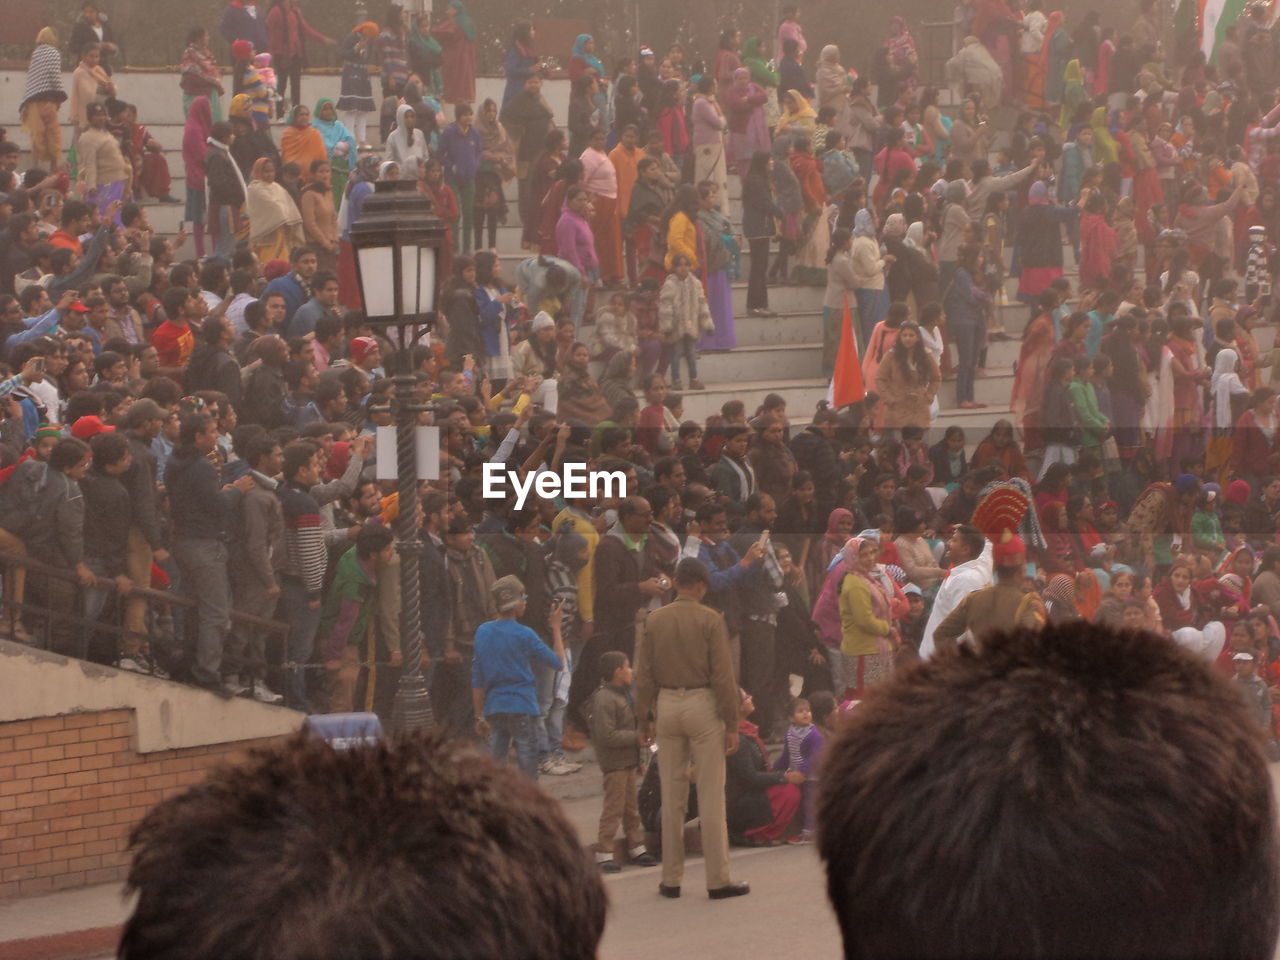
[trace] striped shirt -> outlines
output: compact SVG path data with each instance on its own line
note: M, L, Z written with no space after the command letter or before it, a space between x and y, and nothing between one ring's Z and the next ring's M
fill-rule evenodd
M319 508L307 487L294 483L285 483L277 490L281 501L285 529L284 533L286 550L282 578L301 582L310 597L319 599L322 591L327 563L327 556Z

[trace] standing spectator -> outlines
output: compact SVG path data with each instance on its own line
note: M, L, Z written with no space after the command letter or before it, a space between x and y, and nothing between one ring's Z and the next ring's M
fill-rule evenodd
M527 77L521 90L504 104L499 118L515 144L515 158L518 187L518 207L522 228L522 249L530 249L536 246L538 215L543 197L564 155L565 139L563 132L555 128L551 109L542 93L542 77L536 72Z
M536 662L555 670L562 669L565 657L558 611L549 620L552 648L547 647L533 630L517 622L526 609L525 586L516 576L506 576L494 582L490 591L498 617L478 626L474 636L475 650L471 671L472 697L478 736L490 739L490 750L495 759L504 760L514 745L519 769L533 781L539 779L534 724L538 716L537 690L531 667Z
M600 280L600 264L597 258L596 246L588 218L591 211L590 195L584 186L572 186L567 192L563 210L557 222L555 234L558 254L576 269L582 278L584 286L596 286Z
M662 847L663 875L658 892L669 898L680 897L684 855L684 827L688 800L690 759L696 770L702 847L706 861L706 881L709 895L716 900L750 893L747 883L731 881L725 813L725 756L738 748L737 714L738 700L728 635L723 616L702 604L711 579L706 566L696 559L684 559L676 566L676 602L654 612L647 620L639 645L635 711L640 724L641 744L653 743L656 720L658 756L662 795Z
M381 66L382 97L399 97L409 76L408 37L407 13L399 3L390 3L383 28L378 38L379 61Z
M205 212L215 256L225 259L231 255L240 218L239 212L247 194L243 177L230 152L232 125L226 122L214 123L207 141L208 149L203 159L207 191L207 207ZM186 142L184 133L184 160L186 155Z
M288 623L287 658L295 664L286 675L285 703L295 709L305 709L308 703L304 668L313 655L316 633L320 620L321 599L327 560L318 506L310 490L320 482L319 456L315 445L307 441L293 441L284 448L282 474L284 482L278 489L284 524L284 561L280 568L281 602L281 618Z
M581 156L584 174L584 186L589 193L592 213L590 230L594 239L595 255L598 261L601 281L607 286L618 284L624 275L621 244L621 226L618 202L618 179L616 170L606 151L607 135L603 128L598 127L591 133L586 147ZM566 254L561 247L561 256Z
M100 48L95 44L91 44L82 49L80 61L72 74L69 108L71 122L76 133L81 132L89 126L88 109L94 103L103 104L106 98L116 95L116 87L110 76L100 67Z
M473 103L475 99L476 55L475 47L476 26L461 0L451 0L443 15L443 20L432 27L432 34L442 47L443 101L457 105Z
M112 205L122 203L130 192L132 171L121 151L119 142L107 126L108 120L106 107L100 103L91 103L86 112L88 126L77 141L78 169L77 191L88 201L94 203L104 220L109 220L108 211Z
M61 80L61 55L57 47L58 40L53 28L45 27L40 30L29 62L23 98L19 107L23 128L31 138L32 166L50 170L60 169L63 163L59 107L67 98Z
M336 577L326 596L319 623L320 655L328 674L331 692L328 713L351 713L355 708L355 696L362 657L372 653L374 636L379 620L380 578L390 575L395 553L394 533L386 526L381 524L365 524L356 535L355 544L342 555L337 564Z
M343 68L337 109L341 112L343 123L352 132L360 149L367 149L369 145L367 131L368 116L376 110L369 70L371 55L370 45L379 34L377 24L367 20L354 28L341 42L341 52L343 59Z
M218 67L209 45L209 33L203 26L195 26L188 32L187 41L180 63L180 88L182 92L183 111L188 114L195 99L202 96L208 98L211 110L211 123L222 119L220 99L225 92Z
M199 331L199 343L193 347L183 379L184 388L191 394L204 390L218 391L226 395L233 406L239 408L241 393L241 369L229 350L236 336L232 322L224 317L215 316L207 319Z
M311 163L310 178L303 190L300 210L307 244L315 250L319 269L333 272L338 266L339 231L331 179L331 168L327 159L317 159Z
M991 307L990 297L977 286L983 274L984 258L981 248L975 244L964 244L959 248L957 265L947 286L943 302L949 330L958 347L959 357L957 368L956 395L959 407L963 409L975 409L987 406L974 400L974 384L983 341L987 314Z
M697 377L696 354L696 342L699 337L714 331L714 323L702 285L692 273L689 258L683 254L677 254L671 262L671 271L662 288L659 299L659 328L664 345L671 353L671 386L675 391L684 388L680 376L680 360L684 358L689 374L689 388L695 390L704 388Z
M312 166L316 161L327 161L328 155L321 133L311 124L311 112L309 107L298 105L291 109L287 124L281 135L280 148L282 162L296 164L300 174L306 183L310 181Z
M254 163L250 182L246 191L246 210L250 227L249 246L263 264L278 259L289 259L291 251L301 246L304 239L301 214L289 193L277 180L277 165L269 157L261 157Z
M207 219L206 156L211 148L209 142L213 132L212 103L207 95L191 97L183 132L182 149L185 175L186 203L184 213L185 220L192 225L193 239L197 258L203 258L205 251L205 227Z
M302 13L299 0L277 0L266 16L268 50L272 56L272 62L278 78L276 114L277 120L283 116L285 94L292 81L291 102L295 109L301 102L300 86L302 71L307 66L306 45L307 36L328 45L334 45L335 41L311 27Z
M268 619L274 615L281 591L279 573L285 561L284 527L281 502L276 493L283 460L280 444L265 433L252 439L240 454L254 484L242 494L239 506L239 534L232 546L229 570L232 595L237 611ZM226 653L232 669L239 668L238 679L259 702L279 703L283 698L266 686L266 646L264 632L253 624L234 627L228 638Z
M476 182L475 215L475 250L484 249L482 234L486 225L488 229L488 249L497 250L497 225L506 222L507 214L505 187L516 174L515 153L514 144L500 121L497 103L490 98L483 101L475 126L482 142L482 159Z
M716 79L708 74L704 74L698 83L698 91L692 107L692 141L695 158L694 169L694 183L699 184L709 181L719 185L719 207L727 217L730 213L727 177L727 161L725 145L725 135L728 125L716 96Z
M106 74L112 74L111 58L119 52L107 17L102 15L96 3L91 0L81 3L81 17L73 24L68 45L68 54L77 58L87 46L97 44L100 50L100 64Z
M505 54L503 64L503 73L506 79L502 101L502 108L521 91L529 77L535 75L538 63L538 57L535 50L535 30L530 20L519 20L514 24L510 44Z
M113 587L123 598L134 586L127 574L128 532L131 525L133 508L129 494L121 479L132 468L132 456L128 439L106 426L91 439L92 466L80 481L85 503L84 524L85 564L100 582L85 587L82 596L85 624L74 656L84 659L87 655L98 617L105 606ZM152 673L152 664L123 637L115 662L116 668Z
M628 658L617 650L601 655L599 666L602 682L593 695L587 709L590 725L591 738L604 779L604 799L599 826L595 858L603 873L618 873L622 869L614 857L614 846L617 829L621 824L630 861L638 866L655 866L659 862L645 849L642 825L637 808L637 777L641 769L639 733L631 693L634 673Z
M208 457L218 446L218 423L206 414L188 414L181 423L177 442L165 468L165 484L169 497L173 534L173 554L182 573L183 585L196 602L195 622L189 624L188 636L195 636L195 655L190 670L192 680L199 685L235 695L244 689L223 676L223 656L230 615L230 596L227 567L228 557L224 516L223 491L233 486L243 494L254 484L247 474L231 485L221 486L216 469Z
M445 179L457 197L460 215L459 231L454 235L454 252L470 252L472 248L475 194L475 179L481 165L483 146L479 133L472 125L473 111L468 102L459 102L455 109L455 121L441 133L438 151Z
M266 52L269 47L269 39L265 16L258 5L257 0L230 0L224 9L220 30L222 37L229 45L239 41L245 41L252 45L253 52ZM238 88L233 92L239 92Z

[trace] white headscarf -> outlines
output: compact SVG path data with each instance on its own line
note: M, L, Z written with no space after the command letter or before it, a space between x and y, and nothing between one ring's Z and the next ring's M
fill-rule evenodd
M1214 426L1218 429L1230 429L1233 425L1231 402L1231 396L1249 393L1236 372L1238 356L1235 350L1225 347L1216 355L1211 383L1211 392L1214 410Z
M924 225L923 221L914 221L909 226L906 233L905 242L907 246L915 249L922 253L927 255L928 251L926 250L924 230Z

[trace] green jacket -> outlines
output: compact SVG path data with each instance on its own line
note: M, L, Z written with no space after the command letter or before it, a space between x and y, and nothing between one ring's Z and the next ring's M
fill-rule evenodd
M325 600L317 633L323 661L340 660L344 646L360 644L377 618L377 599L376 578L371 569L358 558L356 547L352 546L339 559L336 566L336 576Z
M1096 393L1092 383L1074 379L1068 387L1082 430L1082 446L1086 448L1095 448L1100 446L1105 439L1110 423L1098 406Z

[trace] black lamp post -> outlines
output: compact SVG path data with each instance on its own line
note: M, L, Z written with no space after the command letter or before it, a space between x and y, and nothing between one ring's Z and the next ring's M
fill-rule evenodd
M379 181L364 202L359 219L351 225L350 232L364 310L372 326L381 327L388 340L396 347L394 384L398 493L398 515L394 527L400 559L401 599L400 623L403 664L393 712L393 727L398 731L429 728L434 722L429 693L421 667L419 555L422 545L419 536L418 478L415 440L418 415L423 409L416 399L416 382L412 369L412 351L420 336L434 326L442 278L438 269L446 237L443 225L435 217L430 199L418 192L413 181Z

